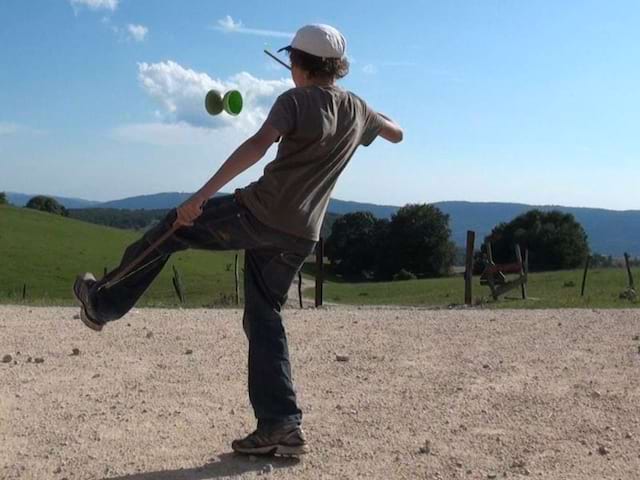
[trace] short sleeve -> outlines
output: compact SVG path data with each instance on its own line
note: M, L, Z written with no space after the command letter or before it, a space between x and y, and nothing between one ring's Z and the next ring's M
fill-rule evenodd
M295 99L290 90L280 95L276 100L271 109L265 122L277 130L283 137L288 135L293 132L296 126L297 109Z
M375 139L384 125L384 119L376 112L367 105L366 102L362 101L363 109L363 126L361 139L360 143L364 146L369 146Z

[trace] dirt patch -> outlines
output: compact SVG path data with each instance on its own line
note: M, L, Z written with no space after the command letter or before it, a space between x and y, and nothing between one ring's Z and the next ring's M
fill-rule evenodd
M0 479L41 479L198 480L224 478L340 479L459 478L636 479L640 470L640 312L632 310L449 311L347 308L288 310L286 314L294 371L312 452L300 461L238 457L230 454L230 441L255 426L245 390L246 348L239 310L137 310L98 334L81 325L76 309L2 306L0 310L0 360L9 355L11 360L0 364Z

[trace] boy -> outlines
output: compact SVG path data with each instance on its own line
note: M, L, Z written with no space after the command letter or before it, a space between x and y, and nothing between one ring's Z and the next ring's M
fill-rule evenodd
M231 443L234 451L247 454L264 454L299 455L309 451L301 425L302 413L297 404L293 385L286 337L281 315L289 287L307 256L313 252L335 182L359 145L368 145L379 135L394 143L401 142L403 133L400 127L386 117L371 110L363 100L337 86L335 81L348 73L345 38L334 28L326 25L307 25L297 32L290 46L283 48L289 53L295 87L279 96L260 130L240 146L201 189L136 242L127 248L119 267L98 281L89 273L75 279L74 292L81 305L81 317L86 326L100 331L107 322L120 318L134 305L160 271L172 253L189 248L220 250L245 249L245 300L243 326L249 342L248 377L249 396L257 421L257 429L246 437ZM268 164L259 180L229 196L212 198L225 184L261 159L271 145L281 139L275 160ZM109 288L100 288L173 226L179 228L132 272Z

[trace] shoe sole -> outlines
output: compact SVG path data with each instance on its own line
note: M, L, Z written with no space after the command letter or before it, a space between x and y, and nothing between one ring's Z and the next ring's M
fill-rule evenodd
M275 456L273 455L286 456L297 456L309 453L309 449L308 445L300 445L296 446L282 445L272 445L263 447L249 448L245 449L241 448L235 448L234 451L238 453L249 455L268 455Z
M81 307L80 318L83 323L88 327L93 330L99 332L103 329L103 325L96 323L92 320L90 318L86 312L86 307L80 298L76 290L76 287L78 280L77 278L72 288L73 295L78 303Z
M103 325L98 324L92 321L88 316L86 312L86 308L82 305L80 316L82 322L88 327L95 331L99 332L103 329Z

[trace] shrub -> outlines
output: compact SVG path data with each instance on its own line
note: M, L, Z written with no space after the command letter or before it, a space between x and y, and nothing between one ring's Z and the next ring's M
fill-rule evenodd
M64 216L68 216L69 214L66 208L53 198L45 196L37 196L30 199L26 205L26 209L27 208L33 209L50 213Z
M393 276L393 281L397 281L414 280L417 278L416 275L409 271L403 268L399 272L394 275Z
M581 225L577 222L572 214L567 214L557 211L544 212L540 210L532 210L517 217L510 222L500 224L494 228L487 238L491 243L494 260L497 264L514 262L514 246L519 244L523 251L528 248L530 270L547 270L570 269L576 268L582 265L589 252L586 233Z
M388 232L386 236L386 243L380 253L379 265L382 278L389 279L402 268L414 273L418 278L443 276L448 274L453 263L456 248L451 240L451 231L449 227L449 216L441 212L438 208L428 204L409 204L399 209L392 217L388 225Z

